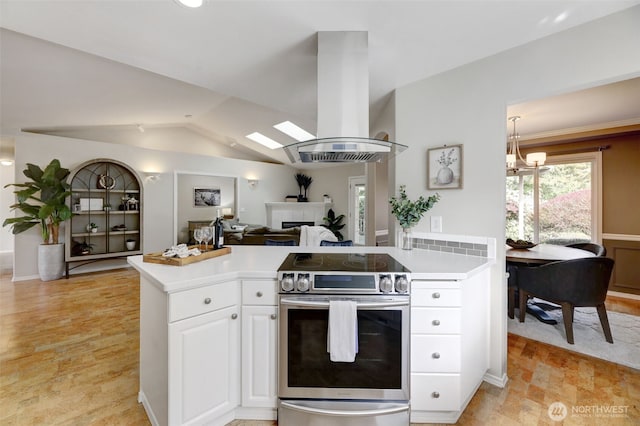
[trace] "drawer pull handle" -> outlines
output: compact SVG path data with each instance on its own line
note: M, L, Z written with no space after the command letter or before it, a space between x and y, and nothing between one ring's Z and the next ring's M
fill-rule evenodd
M257 297L262 297L263 295L264 294L260 291L259 290L256 294Z
M440 396L439 392L435 391L430 395L434 398L439 398Z
M440 320L436 320L438 319L434 320L433 319L432 324L435 326L439 326L440 324Z
M206 304L210 304L212 301L212 299L208 297L204 299L204 303Z
M276 314L271 314L270 317L273 321L274 320L277 318Z
M441 296L439 292L436 292L432 294L432 298L437 299L439 299Z
M235 320L235 318L236 320L238 316L237 313L233 313L231 316L231 319Z
M440 358L440 354L438 352L434 352L432 355L433 360L434 359L438 359Z

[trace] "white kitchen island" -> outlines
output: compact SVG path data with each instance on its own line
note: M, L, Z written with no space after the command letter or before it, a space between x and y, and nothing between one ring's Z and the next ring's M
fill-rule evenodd
M276 419L277 321L277 269L289 252L347 252L388 253L412 272L411 353L411 422L455 422L481 383L489 364L489 267L494 261L490 258L416 249L408 251L389 247L303 247L232 246L231 254L179 267L142 262L142 256L130 256L127 261L140 272L140 399L153 425L224 425L234 419Z

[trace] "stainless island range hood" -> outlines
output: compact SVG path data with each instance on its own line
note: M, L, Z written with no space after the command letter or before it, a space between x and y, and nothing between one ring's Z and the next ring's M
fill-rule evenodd
M368 56L368 33L364 31L323 31L318 33L317 73L318 77L317 138L285 146L284 150L292 162L375 162L392 157L405 150L407 146L383 140L369 138L369 95Z

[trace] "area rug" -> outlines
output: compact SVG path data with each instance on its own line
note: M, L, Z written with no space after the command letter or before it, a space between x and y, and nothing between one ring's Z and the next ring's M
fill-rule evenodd
M524 324L519 322L517 310L515 319L508 319L508 332L548 344L634 368L640 370L640 317L632 315L607 311L614 344L607 343L595 308L575 308L573 329L575 345L567 344L561 309L555 309L548 305L539 304L547 313L551 317L557 321L557 325L550 325L541 322L531 315L527 313Z

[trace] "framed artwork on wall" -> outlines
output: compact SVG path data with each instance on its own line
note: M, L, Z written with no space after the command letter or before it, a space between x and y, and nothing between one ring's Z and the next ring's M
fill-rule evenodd
M206 207L221 206L221 193L220 189L212 188L199 188L195 187L194 190L194 207Z
M427 154L427 189L461 189L463 186L463 147L460 143L459 145L446 145L428 149Z

